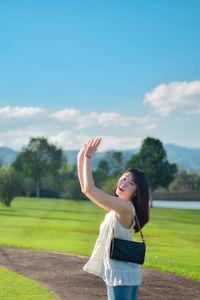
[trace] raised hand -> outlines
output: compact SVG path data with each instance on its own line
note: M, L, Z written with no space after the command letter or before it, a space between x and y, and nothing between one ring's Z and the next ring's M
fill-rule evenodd
M101 142L102 138L98 138L94 141L93 139L89 140L84 153L87 156L92 157L92 156L97 150L97 149Z

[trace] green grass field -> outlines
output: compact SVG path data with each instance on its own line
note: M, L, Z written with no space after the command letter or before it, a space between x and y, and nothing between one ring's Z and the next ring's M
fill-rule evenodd
M90 256L95 242L98 235L99 227L104 218L105 212L89 201L57 200L29 198L16 198L12 203L10 209L0 204L0 217L1 221L0 232L0 244L26 248L77 254L86 256ZM199 257L200 249L200 210L173 209L159 208L151 208L150 213L150 221L143 229L143 233L146 239L147 252L144 267L148 267L174 273L200 281L200 261ZM138 233L133 235L134 240L140 241L140 236Z
M50 300L55 300L55 299L49 292L34 281L24 277L4 268L0 267L0 299L3 300L37 300L41 299Z

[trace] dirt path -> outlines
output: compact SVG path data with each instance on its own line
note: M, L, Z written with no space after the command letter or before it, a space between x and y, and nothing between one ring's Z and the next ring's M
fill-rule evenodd
M56 253L3 246L0 246L0 265L29 278L34 280L47 289L58 300L98 300L106 300L107 298L106 288L104 282L99 278L83 271L82 268L88 259L88 258L79 256ZM179 276L165 272L158 271L146 268L142 268L142 272L143 282L138 291L138 300L161 300L186 300L190 299L195 300L200 299L200 282L199 282Z

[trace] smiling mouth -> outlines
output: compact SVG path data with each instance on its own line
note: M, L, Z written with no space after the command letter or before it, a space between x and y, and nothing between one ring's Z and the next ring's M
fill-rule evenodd
M119 189L122 193L124 190L119 187Z

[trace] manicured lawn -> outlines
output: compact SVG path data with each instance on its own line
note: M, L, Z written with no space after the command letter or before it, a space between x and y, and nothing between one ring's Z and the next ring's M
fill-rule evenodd
M41 299L50 300L55 300L55 299L49 292L34 281L24 277L4 268L0 267L0 300L37 300Z
M59 252L71 253L90 256L98 234L100 224L104 218L105 212L89 201L57 200L29 198L16 198L12 203L10 209L0 204L0 217L1 221L0 232L0 244L5 245ZM143 233L146 239L147 252L144 267L148 267L175 273L193 279L200 280L200 261L199 257L200 249L200 210L194 210L157 208L151 208L150 215L150 221L143 229ZM133 235L134 239L140 241L140 236L138 233Z

